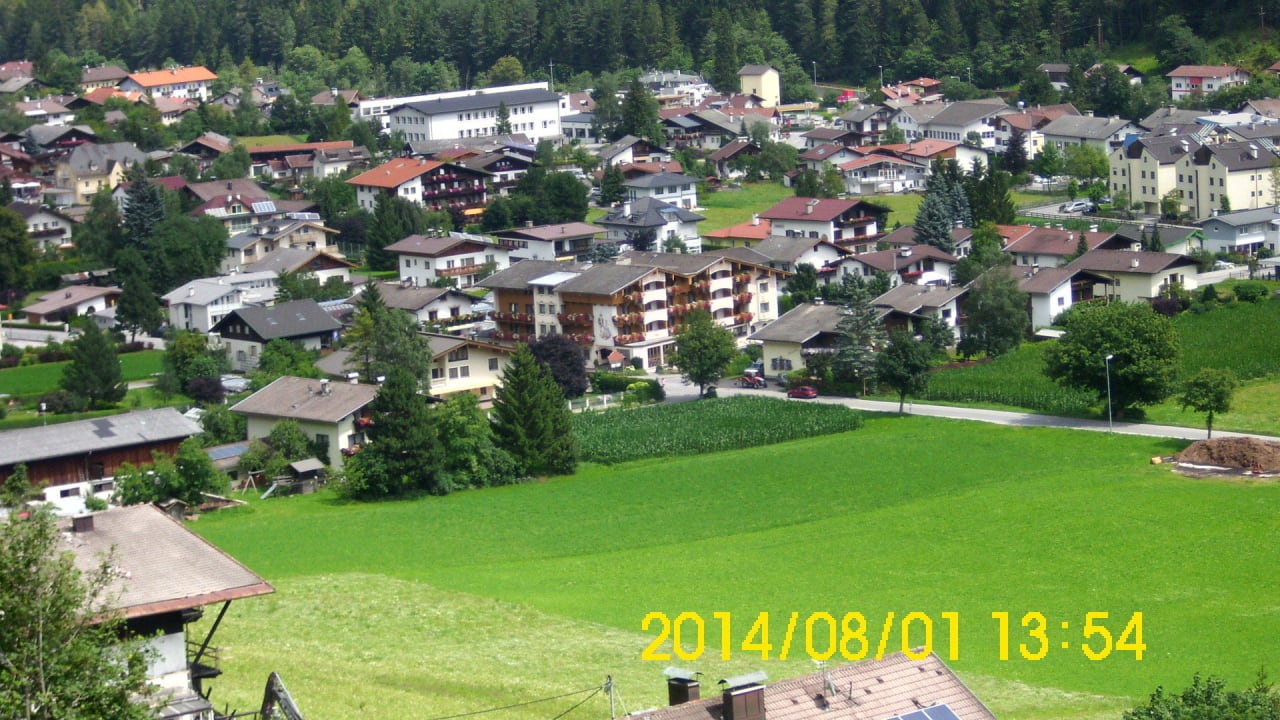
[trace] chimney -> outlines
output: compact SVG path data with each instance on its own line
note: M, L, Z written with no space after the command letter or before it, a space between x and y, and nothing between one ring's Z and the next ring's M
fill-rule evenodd
M1093 232L1094 233L1099 232L1099 225L1095 224L1091 224L1089 227L1089 232Z
M1071 243L1074 242L1075 238L1074 233L1069 232L1067 235L1066 239L1067 243Z
M354 371L346 373L346 378L350 384L358 384L359 378L359 373Z
M188 290L188 297L194 296L195 292L195 288L193 287L189 287Z
M673 706L682 704L700 699L700 684L694 672L673 667L669 667L664 672L668 679L668 693L669 705Z
M1130 244L1130 251L1135 252L1141 252L1142 247L1140 242L1134 242Z
M526 228L530 228L534 227L534 224L532 220L526 220L524 224Z
M752 218L752 226L759 226L760 222L760 217L758 214L754 214Z
M631 215L631 203L628 201L623 203L622 208L622 216L628 219Z
M72 297L72 291L69 287L65 292L64 297L68 299Z
M722 680L726 687L723 693L723 720L765 720L765 710L763 694L764 687L758 683L768 677L762 672L750 674Z
M330 391L329 384L330 384L330 380L326 378L320 380L320 395L329 395Z
M88 513L72 517L72 533L85 533L93 531L94 527L94 518L93 514Z
M1087 117L1093 117L1094 115L1093 111L1091 110L1086 110L1083 114Z
M1135 258L1131 259L1130 263L1130 267L1135 269L1138 268L1139 264L1139 259L1135 257Z

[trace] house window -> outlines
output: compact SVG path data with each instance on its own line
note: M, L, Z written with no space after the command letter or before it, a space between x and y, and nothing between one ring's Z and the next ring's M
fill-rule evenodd
M499 359L495 357L488 360L488 369L491 371L499 371Z
M468 347L462 347L448 353L447 360L450 362L462 361L468 359Z
M434 366L431 370L431 380L440 380L443 376L443 369Z
M314 437L314 449L317 456L323 458L329 458L330 437L326 434L318 433Z
M454 367L455 368L449 368L449 379L453 380L458 378L458 368Z

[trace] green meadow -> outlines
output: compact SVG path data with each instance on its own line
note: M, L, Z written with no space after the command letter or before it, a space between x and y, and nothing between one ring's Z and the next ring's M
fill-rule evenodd
M276 595L235 603L216 639L228 674L214 683L218 708L256 708L268 671L279 671L308 717L440 717L591 688L612 674L626 710L664 705L663 668L671 664L703 671L708 679L761 668L774 680L814 671L798 638L785 661L778 658L788 614L862 612L874 649L886 613L924 612L934 621L933 645L1001 718L1112 718L1160 685L1181 689L1196 672L1221 675L1237 688L1251 682L1260 666L1277 667L1280 612L1273 581L1280 558L1280 485L1191 480L1148 462L1181 447L1169 441L1050 429L1022 429L925 418L871 415L860 430L747 449L579 468L571 477L429 498L368 505L341 503L331 493L275 499L201 517L192 527L276 585ZM687 612L705 618L704 653L695 659L640 660L658 628L640 629L645 614ZM1104 623L1117 641L1132 614L1142 612L1144 653L1114 648L1104 660L1088 660L1081 650L1086 613L1109 612ZM1039 647L1020 623L1028 611L1045 615L1049 642L1041 660L1023 660L1018 646ZM742 649L748 628L763 611L773 617L770 657ZM555 717L584 696L494 713L515 720ZM1010 613L1009 660L1001 660L995 611ZM569 717L600 717L608 705L596 695ZM729 660L720 658L723 637L715 612L730 613ZM953 645L942 612L957 612L959 631ZM885 649L903 646L900 620ZM696 650L688 622L682 651ZM919 623L908 646L925 643ZM820 631L813 649L827 645Z
M0 395L6 394L18 397L27 397L54 391L58 389L63 369L70 361L62 361L7 368L0 371ZM143 380L161 371L164 352L160 350L150 350L119 355L121 366L122 376L125 381Z

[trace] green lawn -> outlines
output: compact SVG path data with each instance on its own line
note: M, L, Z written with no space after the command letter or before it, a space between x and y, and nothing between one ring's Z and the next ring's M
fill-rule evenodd
M56 390L67 362L60 362L23 366L0 370L0 394L8 394L16 397L37 395ZM122 373L125 381L131 381L145 379L161 371L164 352L159 350L153 350L120 355Z
M273 135L268 135L264 136L246 136L238 138L240 144L247 148L272 145L287 145L305 142L305 136Z
M711 652L696 661L640 662L639 654L655 634L639 630L646 612L731 612L735 646L758 613L863 612L876 628L886 612L960 613L959 657L951 663L1002 719L1111 717L1158 686L1184 687L1195 672L1220 674L1239 687L1280 657L1274 643L1280 624L1272 583L1280 546L1260 540L1280 533L1280 484L1186 480L1147 460L1180 447L1169 441L1046 429L1021 429L914 417L870 416L862 430L742 451L584 468L574 476L537 483L371 506L337 503L329 493L256 502L247 508L205 516L192 527L277 585L276 596L235 603L217 638L228 674L215 683L216 703L242 709L257 706L267 671L280 670L305 713L315 717L382 717L416 706L422 716L436 717L592 687L611 673L629 710L665 704L661 671L668 663L690 666L710 676L763 668L773 681L814 670L796 649L786 662L734 650L728 664ZM1138 611L1144 613L1144 658L1122 651L1096 663L1058 642L1079 642L1085 612L1109 612L1112 632ZM1029 610L1046 614L1053 645L1046 659L1033 663L1019 657L1020 619ZM998 660L994 611L1013 616L1012 660ZM577 701L569 699L501 714L521 720L547 717ZM708 621L706 644L719 648L719 624ZM949 653L940 623L935 629L934 648ZM599 713L603 704L595 698L583 708Z
M699 192L699 201L701 208L698 212L707 219L699 225L699 230L702 234L749 221L753 215L763 212L785 198L793 196L794 192L778 183L762 182L744 184L741 189L726 189L710 192L703 189Z

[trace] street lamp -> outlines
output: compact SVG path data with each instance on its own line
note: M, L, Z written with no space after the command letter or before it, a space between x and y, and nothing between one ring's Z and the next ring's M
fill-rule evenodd
M1106 370L1107 404L1108 406L1108 422L1109 432L1114 432L1113 421L1112 400L1110 374L1110 362L1114 359L1114 354L1108 354L1104 359L1104 363Z
M880 78L880 88L884 88L884 77L883 64L878 65Z
M813 81L815 88L815 92L817 92L817 80L816 61L812 61L813 71Z

